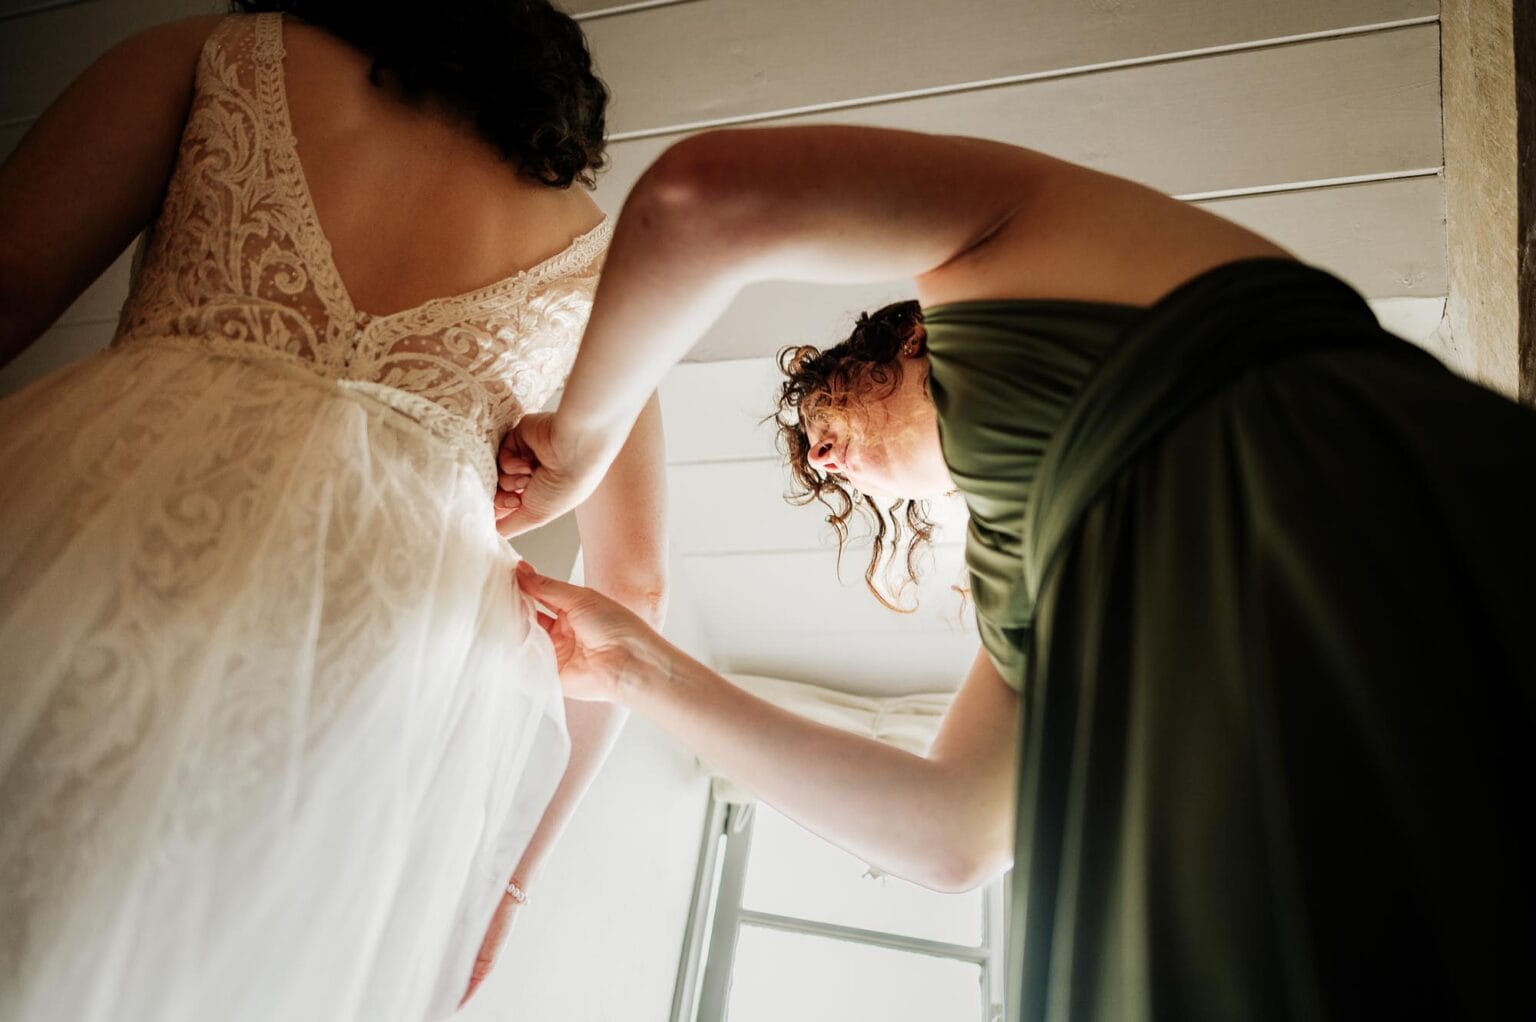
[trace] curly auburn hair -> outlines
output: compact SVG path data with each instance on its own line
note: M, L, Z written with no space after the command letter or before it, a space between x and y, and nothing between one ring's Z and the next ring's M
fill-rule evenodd
M851 521L857 513L869 525L873 549L864 576L869 591L887 608L904 614L916 610L916 604L901 606L900 599L916 583L918 559L931 542L934 527L927 500L896 499L885 508L870 496L862 494L842 475L823 472L811 465L808 427L834 418L849 423L849 410L887 398L901 382L905 355L925 352L926 336L918 301L903 301L860 315L848 339L824 351L809 345L787 347L779 352L779 365L786 378L779 391L774 419L778 427L778 443L789 464L792 482L785 499L799 507L818 500L829 512L826 519L837 537L839 571ZM881 591L880 578L889 581L898 564L904 574L892 592Z
M370 78L376 85L387 80L408 98L433 97L461 115L527 178L563 189L578 180L589 188L604 165L606 88L594 73L586 41L577 22L544 0L435 0L430 4L393 0L232 0L231 9L246 13L281 12L328 31L372 57Z

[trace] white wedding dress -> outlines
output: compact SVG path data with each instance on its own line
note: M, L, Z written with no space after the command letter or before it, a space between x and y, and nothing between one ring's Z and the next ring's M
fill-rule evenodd
M418 1020L452 1013L500 893L564 769L568 746L552 650L511 578L516 555L493 529L494 443L520 415L550 399L572 364L609 234L606 222L543 264L490 287L378 318L356 310L338 276L312 206L287 118L279 15L227 17L206 44L176 168L111 348L0 402L0 874L0 1020L263 1022Z

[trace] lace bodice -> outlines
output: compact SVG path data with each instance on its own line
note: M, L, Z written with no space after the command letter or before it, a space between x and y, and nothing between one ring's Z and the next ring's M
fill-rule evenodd
M114 344L150 341L196 345L227 354L280 361L370 395L468 447L483 475L498 437L527 410L540 408L561 385L575 357L611 229L608 221L576 239L561 253L504 281L388 315L374 316L357 310L334 265L329 244L320 227L296 149L285 92L281 14L227 17L212 33L199 60L194 95L177 162L158 221L146 239Z

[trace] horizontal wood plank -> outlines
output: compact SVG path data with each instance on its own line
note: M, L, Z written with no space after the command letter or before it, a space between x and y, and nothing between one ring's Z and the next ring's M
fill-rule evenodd
M1443 182L1439 176L1428 176L1210 201L1200 205L1272 239L1307 261L1333 272L1370 298L1444 296L1448 283L1444 244Z
M917 611L905 615L886 609L865 589L862 564L846 562L839 582L835 555L830 551L804 551L725 554L680 559L680 568L697 593L708 594L701 610L711 637L759 628L814 633L824 630L964 634L972 627L970 610L952 587L965 583L962 548L955 546L935 547L916 588Z
M1044 74L1139 59L1436 16L1436 0L1160 0L1156 3L1085 3L1080 0L989 0L956 4L939 0L872 0L856 3L809 0L707 0L600 19L585 25L600 70L615 95L609 123L615 133L659 130L1033 74ZM595 8L605 0L576 5Z
M674 368L663 380L660 391L669 463L690 463L751 458L776 458L773 425L762 421L774 411L774 391L783 379L773 359L765 357L708 363L685 363Z
M776 677L864 695L901 695L951 691L959 687L980 646L973 634L889 631L861 632L836 629L836 623L811 631L790 631L764 625L711 639L711 652L718 670Z
M825 519L828 512L818 503L798 507L785 501L788 473L783 463L777 458L768 460L672 465L668 470L669 516L673 524L673 545L679 554L689 556L745 553L836 550L834 536ZM937 545L963 544L967 512L958 497L933 500L931 516L941 526L934 539ZM861 571L870 545L862 522L851 526L850 563Z
M878 605L864 588L861 569L845 569L843 582L837 579L834 559L828 552L680 558L679 584L698 596L697 608L714 663L723 670L770 675L862 692L941 691L955 686L976 650L973 607L951 588L965 577L958 548L941 549L920 583L920 608L913 614L897 614Z
M1173 195L1189 195L1436 168L1441 164L1438 33L1432 25L1173 62L890 103L858 110L806 115L767 122L775 124L856 123L879 127L986 137L1034 148L1143 183ZM610 147L612 165L598 184L599 202L614 211L642 172L680 134L617 143Z

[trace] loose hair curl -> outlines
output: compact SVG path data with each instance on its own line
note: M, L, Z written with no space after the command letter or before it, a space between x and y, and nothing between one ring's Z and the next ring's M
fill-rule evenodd
M594 73L586 41L577 22L544 0L435 0L429 4L393 0L232 0L232 9L246 13L281 12L321 28L356 47L372 59L370 78L376 85L387 80L409 98L432 96L462 116L526 177L552 187L567 188L576 180L589 187L606 162L604 134L608 90Z
M824 351L808 345L786 347L779 352L779 365L786 378L779 391L774 419L778 428L778 446L787 459L793 481L785 498L796 507L819 501L829 512L826 519L837 537L839 572L851 521L857 513L869 526L872 542L871 558L864 573L867 588L882 605L901 613L912 613L917 605L903 606L899 600L917 582L919 558L931 542L934 529L927 500L895 499L887 508L860 492L842 475L823 472L811 465L808 426L834 417L847 425L850 409L882 400L895 391L905 370L904 353L923 353L927 344L919 302L906 300L861 315L848 339ZM904 575L892 591L882 591L881 580L888 582L899 564Z

